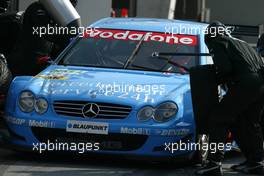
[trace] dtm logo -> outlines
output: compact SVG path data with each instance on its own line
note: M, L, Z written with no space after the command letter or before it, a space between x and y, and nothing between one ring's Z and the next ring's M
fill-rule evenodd
M99 106L97 104L93 103L89 103L85 105L84 106L82 110L83 116L89 118L93 118L97 116L99 114L100 110Z

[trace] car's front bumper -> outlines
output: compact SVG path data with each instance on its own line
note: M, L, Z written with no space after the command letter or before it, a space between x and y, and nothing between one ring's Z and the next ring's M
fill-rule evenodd
M167 126L161 125L149 126L137 124L131 125L119 123L108 123L108 129L107 134L96 134L77 132L72 132L68 131L69 125L69 120L65 119L58 119L55 121L51 118L47 121L48 117L43 118L29 117L14 117L5 115L5 119L9 133L7 136L7 140L10 144L36 151L36 145L40 146L45 144L46 150L42 150L42 152L54 150L55 151L59 151L63 149L55 146L65 143L74 143L78 144L82 143L86 144L88 143L92 144L99 143L99 150L93 150L96 148L90 147L87 151L99 153L134 155L164 157L189 155L194 152L190 150L174 150L172 152L172 145L176 144L180 141L184 143L195 142L195 132L193 124L187 125L174 124L173 126ZM91 122L92 123L101 124L105 124L107 123L95 122ZM82 153L83 151L78 148L77 152ZM52 145L49 150L48 145ZM91 123L89 121L84 122Z

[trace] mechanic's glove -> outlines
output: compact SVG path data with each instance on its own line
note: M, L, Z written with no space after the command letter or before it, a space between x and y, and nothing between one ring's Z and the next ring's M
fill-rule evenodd
M44 66L42 65L47 65L50 59L50 57L48 56L44 56L37 59L37 65Z

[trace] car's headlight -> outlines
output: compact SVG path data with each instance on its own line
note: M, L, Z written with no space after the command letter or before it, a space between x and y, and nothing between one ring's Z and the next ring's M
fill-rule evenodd
M22 112L24 112L28 113L33 111L34 109L34 100L35 102L34 94L32 92L28 91L25 91L21 93L19 99L19 107Z
M154 114L155 110L150 106L145 106L147 107L143 107L138 113L138 119L141 121L146 121L152 118Z
M172 102L166 102L161 104L156 108L154 116L154 120L158 122L165 122L169 120L173 117L175 116L178 111L178 108L176 104Z
M40 114L42 114L46 112L48 108L48 102L43 98L38 98L40 99L36 99L35 102L35 111Z

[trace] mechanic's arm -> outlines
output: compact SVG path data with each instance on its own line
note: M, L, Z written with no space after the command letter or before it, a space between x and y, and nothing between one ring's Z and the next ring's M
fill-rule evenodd
M216 42L218 43L214 43L211 47L210 45L210 53L213 54L213 58L214 64L216 68L217 74L218 83L226 83L231 77L232 69L232 65L228 55L227 46L223 45L225 44L220 43Z

